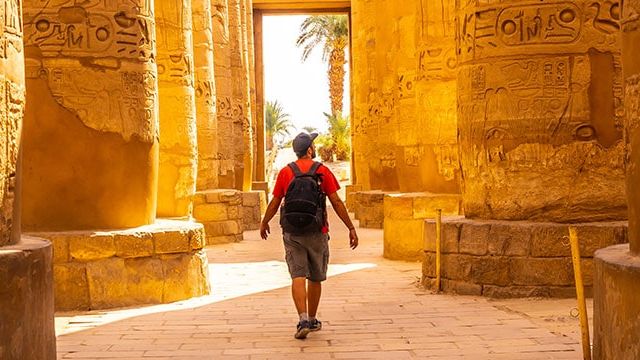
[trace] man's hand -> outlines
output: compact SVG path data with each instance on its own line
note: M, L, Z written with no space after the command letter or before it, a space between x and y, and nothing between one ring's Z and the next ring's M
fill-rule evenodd
M349 233L350 243L350 248L353 250L357 248L359 241L358 236L356 232L355 228L353 229L351 229Z
M268 223L263 221L260 225L260 234L262 239L267 240L268 236L270 233L270 227Z

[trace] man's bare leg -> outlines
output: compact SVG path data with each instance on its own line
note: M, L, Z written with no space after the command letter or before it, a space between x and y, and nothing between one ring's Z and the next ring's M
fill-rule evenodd
M292 295L294 302L296 308L299 315L307 313L307 299L306 282L306 278L302 277L292 279Z
M311 319L316 317L319 304L321 296L321 292L322 288L321 282L314 282L309 280L308 283L307 302L308 300L308 314Z

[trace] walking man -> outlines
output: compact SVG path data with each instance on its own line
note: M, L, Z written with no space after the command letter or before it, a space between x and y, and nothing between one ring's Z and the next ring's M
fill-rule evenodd
M322 324L316 317L321 295L321 283L326 279L329 256L329 228L326 209L326 198L327 196L337 214L349 230L350 248L355 249L358 245L358 237L355 228L350 219L346 208L337 193L340 186L333 173L325 166L312 160L317 156L313 142L317 134L299 133L293 141L293 149L299 159L279 171L272 197L260 226L261 237L266 240L270 231L269 222L277 212L284 198L280 222L283 229L283 234L287 265L292 279L292 295L299 317L295 335L295 339L305 339L310 332L321 330Z

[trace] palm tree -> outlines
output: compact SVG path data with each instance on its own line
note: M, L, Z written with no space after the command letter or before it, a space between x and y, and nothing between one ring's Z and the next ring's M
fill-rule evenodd
M335 154L336 159L340 161L348 160L350 155L350 124L349 117L340 115L342 114L334 115L324 113L325 116L329 125L329 137L325 143L323 148L320 153L323 160L331 159Z
M304 20L300 28L300 34L296 42L296 46L303 47L302 61L306 61L313 49L320 45L323 47L323 61L329 61L329 68L328 72L330 88L331 108L332 115L341 114L343 107L344 81L345 73L344 65L346 64L345 50L349 41L348 17L344 15L319 15L315 16L311 16Z
M290 130L293 126L289 118L289 114L285 113L281 105L277 100L273 102L269 101L266 102L265 119L265 128L267 140L266 146L267 150L271 150L273 147L275 137L280 136L289 135Z

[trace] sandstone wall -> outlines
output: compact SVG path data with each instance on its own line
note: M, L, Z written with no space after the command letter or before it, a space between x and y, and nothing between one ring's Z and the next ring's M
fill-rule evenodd
M158 190L158 216L170 217L190 215L192 206L192 197L195 191L197 166L197 143L193 46L191 0L162 0L155 3L158 57L157 58L159 79L160 129L161 133L160 162Z
M407 192L426 191L438 193L458 193L458 157L456 137L456 97L454 0L434 2L413 0L400 2L354 0L352 4L353 40L353 118L352 127L356 177L365 190L372 189Z
M458 84L458 110L462 169L463 173L465 214L472 218L569 222L626 219L626 202L623 181L624 177L622 132L623 128L623 83L620 59L619 24L619 2L585 0L557 2L503 1L492 0L479 3L471 2L461 8L458 14L457 48L460 68Z
M148 7L149 2L137 0L124 4L108 3L85 3L78 5L72 1L43 2L28 0L23 2L25 42L27 99L24 128L23 223L26 230L46 230L126 227L151 223L155 216L158 161L157 84L153 9Z

